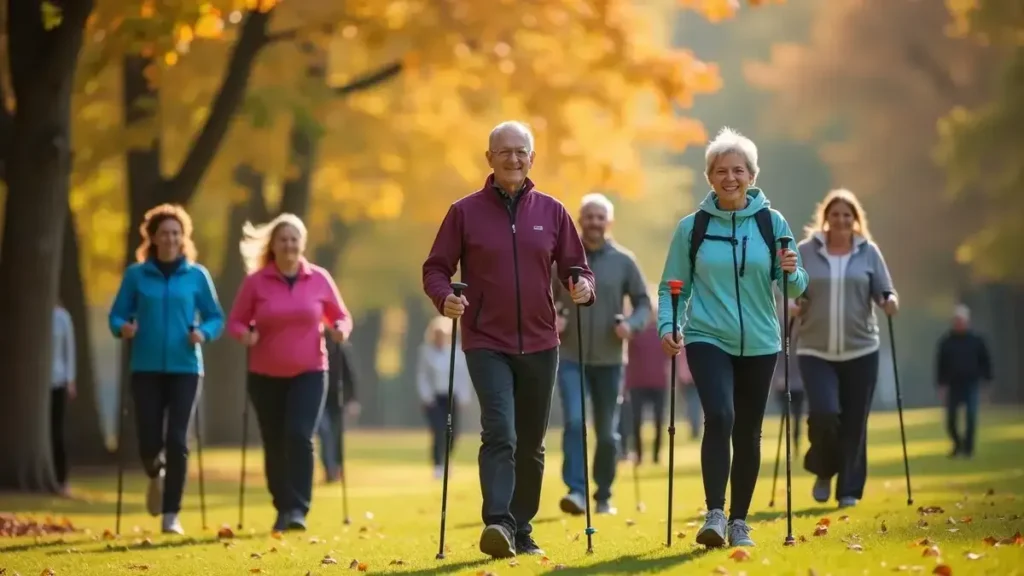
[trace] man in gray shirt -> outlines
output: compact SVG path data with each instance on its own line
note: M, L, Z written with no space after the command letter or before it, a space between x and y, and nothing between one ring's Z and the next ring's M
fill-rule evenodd
M587 309L575 306L562 286L553 282L553 289L561 306L568 314L560 317L561 343L559 352L558 383L563 415L563 480L569 490L560 503L561 511L572 514L584 514L586 502L582 439L582 399L580 393L580 371L582 362L593 415L593 424L597 436L593 464L597 513L612 514L617 512L610 502L618 459L620 406L619 401L624 357L623 342L645 327L650 317L650 302L645 281L632 253L611 239L608 230L614 218L614 207L603 194L589 194L582 199L579 222L588 263L594 273L598 291L605 295ZM575 315L581 311L583 359L579 358L579 347ZM628 296L633 311L628 318L621 318L624 300Z

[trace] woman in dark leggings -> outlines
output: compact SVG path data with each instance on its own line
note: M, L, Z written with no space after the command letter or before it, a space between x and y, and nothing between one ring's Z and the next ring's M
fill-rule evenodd
M866 444L867 422L878 374L879 356L879 330L873 306L878 303L888 315L895 314L898 308L897 297L883 256L871 238L865 213L856 197L848 190L837 190L828 194L815 211L815 220L807 229L807 236L798 247L809 276L809 287L800 300L799 330L801 337L797 352L809 406L808 429L810 445L804 461L805 468L817 477L812 495L817 502L828 502L832 492L832 481L837 475L836 496L840 508L853 506L862 498L866 477Z
M132 340L130 364L132 397L134 401L139 450L144 468L150 479L146 497L147 509L152 516L162 515L162 532L184 534L178 517L187 473L187 432L198 399L203 365L200 343L218 338L224 328L224 319L210 275L206 269L195 262L196 251L191 239L192 221L183 208L165 204L152 209L146 215L140 229L143 241L137 252L137 262L127 268L109 315L109 326L115 337Z
M791 236L789 225L780 213L771 209L762 190L752 187L758 172L756 145L747 138L724 128L706 150L706 177L713 190L706 196L697 212L681 219L672 239L659 289L659 331L666 354L675 355L683 349L677 338L680 318L673 318L668 280L682 280L685 284L680 300L680 317L685 313L684 333L686 357L706 417L701 450L701 464L708 514L695 539L707 547L754 545L745 521L759 472L761 428L781 341L773 288L788 272L790 297L797 297L806 286L807 276L800 266L798 254L791 249L779 250L777 239ZM728 521L725 514L726 486L731 481L731 503ZM730 459L730 447L735 449L735 458Z

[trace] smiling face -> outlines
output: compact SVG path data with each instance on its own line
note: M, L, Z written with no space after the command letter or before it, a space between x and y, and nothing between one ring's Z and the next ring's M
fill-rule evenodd
M610 224L608 212L605 207L595 203L591 203L581 208L579 220L583 241L590 245L600 244L605 239L608 228Z
M852 207L846 202L842 200L835 200L826 208L825 219L829 233L844 238L848 238L852 236L857 222L857 217Z
M152 239L153 244L156 246L157 258L162 261L171 261L177 259L181 254L184 234L182 224L175 218L171 217L167 217L158 225Z
M281 224L274 232L271 241L271 249L274 255L274 261L281 265L292 265L296 263L302 255L304 248L304 239L298 229L289 224Z
M720 205L724 208L742 208L745 204L745 195L752 182L752 177L745 158L742 154L735 152L728 152L718 157L715 161L709 174L708 179L718 198Z
M507 192L517 192L527 177L535 157L535 153L531 148L528 136L521 130L510 126L499 130L492 135L486 157L495 177L495 183Z

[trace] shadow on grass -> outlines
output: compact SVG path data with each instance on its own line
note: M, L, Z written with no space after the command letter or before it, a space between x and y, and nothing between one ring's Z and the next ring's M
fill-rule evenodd
M665 570L700 558L712 551L706 548L693 548L678 555L655 557L647 557L636 555L628 555L585 566L575 567L558 567L552 566L547 572L557 571L561 574L566 575L578 574L583 575L599 573L604 574L635 574Z
M483 566L493 561L489 559L477 559L449 564L445 564L443 560L437 560L437 565L430 568L421 569L404 572L400 571L396 571L395 573L403 574L409 576L425 576L435 574L447 574L454 573L473 568Z
M54 540L26 543L15 545L0 547L0 558L3 554L10 553L25 552L35 550L60 546L73 547L77 544L92 543L92 540L80 541L62 539Z
M454 525L447 528L449 530L467 529L476 528L483 530L484 524L480 521L476 521L474 522L468 522L457 525ZM545 524L557 522L563 519L563 517L546 517L542 518L537 518L531 521L531 525ZM564 518L569 518L569 516L565 516Z
M747 522L760 522L776 520L783 520L786 518L785 505L784 499L781 505L781 509L772 509L756 512L748 516ZM801 518L819 516L825 516L836 513L836 506L817 506L813 507L793 510L793 518Z

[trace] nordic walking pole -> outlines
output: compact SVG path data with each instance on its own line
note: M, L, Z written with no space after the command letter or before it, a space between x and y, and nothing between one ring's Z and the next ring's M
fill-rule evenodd
M786 421L790 416L790 410L784 409L780 419L780 423L777 447L775 462L771 495L771 499L769 504L769 508L774 508L775 504L775 497L780 464L783 436L785 429ZM794 318L784 325L788 326L789 332L791 335L793 326ZM784 305L788 307L788 299L784 299Z
M586 415L585 370L584 365L582 337L582 326L580 306L577 304L576 324L578 348L579 371L580 375L579 382L581 403L582 449L585 486L585 503L586 525L585 532L587 536L587 553L592 555L593 551L592 535L596 532L591 523L591 514L589 480L589 460ZM579 283L582 267L574 266L569 268L573 288Z
M894 378L901 435L907 491L907 505L912 507L913 503L911 481L903 415L902 402L902 398L897 365L896 347L894 333L893 321L891 315L887 315L890 340L891 352Z
M340 482L341 486L343 514L344 518L343 525L351 525L351 520L349 514L347 491L346 476L344 462L344 417L343 413L345 409L343 385L339 382L335 384L339 387L338 393L341 404L339 412L338 431L339 460ZM343 354L340 350L341 343L339 345L339 358L344 362ZM340 322L336 324L336 329L340 323Z
M197 398L195 404L195 430L197 446L197 453L199 472L199 484L201 515L202 529L207 530L205 490L204 471L202 452L203 446L202 436L201 401L201 385L197 392ZM194 325L189 325L190 336L196 329Z
M791 411L791 393L789 373L790 335L788 297L788 288L789 278L787 272L782 271L782 289L784 304L782 329L784 372L784 382L786 403L784 416L786 453L786 486L787 534L783 545L790 546L795 544L792 526L792 485L790 415ZM787 250L793 239L785 236L779 240L783 251Z
M242 530L244 518L244 507L246 476L246 465L247 443L249 415L249 401L247 391L243 390L243 399L244 405L242 419L242 456L240 474L239 494L238 530ZM247 375L249 368L249 359L251 346L246 346L245 354L246 356L246 365L245 369ZM255 324L250 322L248 328L249 333L252 334L255 330Z
M444 548L449 474L449 470L453 431L454 382L458 323L458 319L453 317L452 322L448 390L445 457L442 494L439 547L436 559L441 560L445 558ZM467 287L466 283L454 282L450 284L454 296L461 297L463 292Z
M124 437L124 421L127 411L126 398L127 387L123 379L120 385L118 432L117 454L118 466L116 517L115 535L120 535L123 495L124 457L123 447ZM123 347L124 353L128 358L129 367L125 376L129 381L131 377L131 367L130 369L132 345L131 338L123 340ZM134 323L134 317L129 317L128 323Z
M672 541L672 525L674 482L674 456L676 391L677 369L676 358L672 356L670 374L670 418L668 430L669 438L668 502L667 523L666 546L670 548ZM683 281L670 279L667 283L670 291L672 320L672 337L675 342L679 342L679 332L677 323L679 298L683 287Z
M640 428L639 423L634 423L634 429L637 433L635 439L635 443L637 447L636 453L637 457L633 460L633 480L636 506L637 512L642 512L645 508L641 498L639 483L639 475L638 470L640 462L639 459L639 445L640 441L639 432ZM614 318L617 326L625 321L624 314L616 314Z

